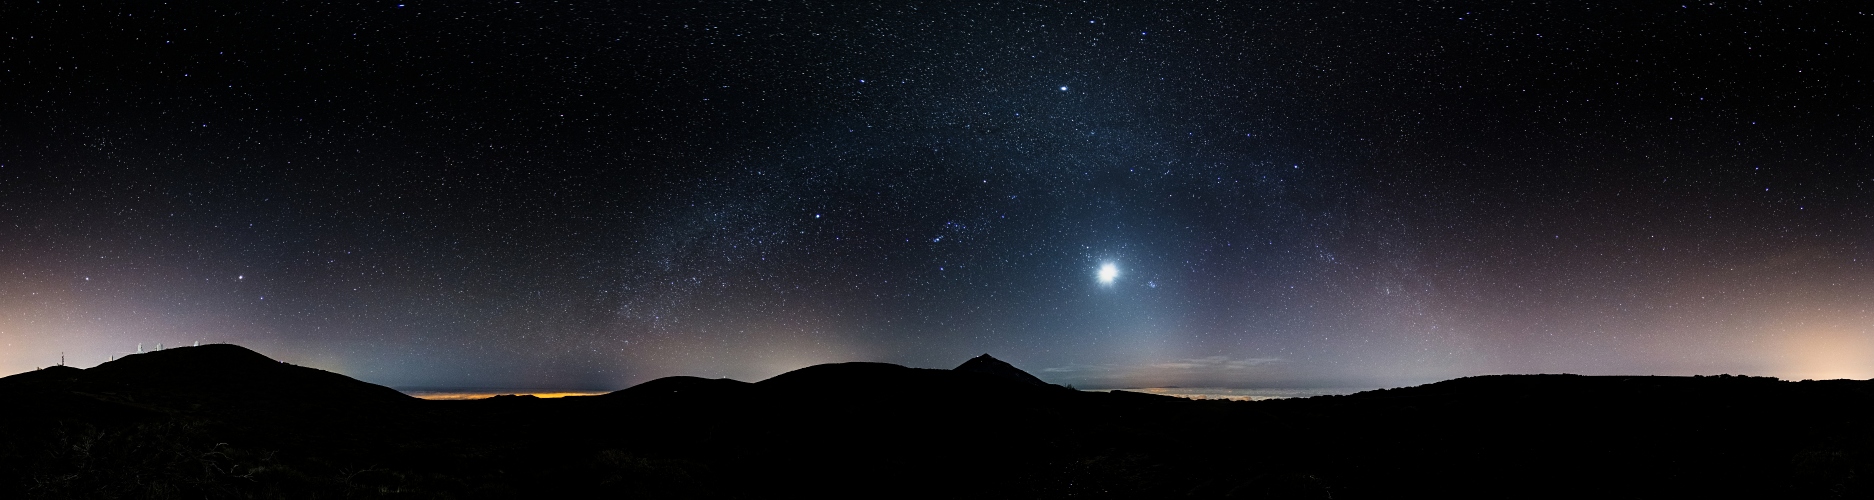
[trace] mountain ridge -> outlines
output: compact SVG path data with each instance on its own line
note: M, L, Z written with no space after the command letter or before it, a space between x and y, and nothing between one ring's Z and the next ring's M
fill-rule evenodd
M657 379L604 395L555 399L516 397L454 402L379 398L387 389L338 374L285 364L237 346L201 346L146 353L102 370L56 367L0 378L0 445L0 497L144 496L263 497L410 497L631 496L681 498L819 497L1392 498L1400 496L1864 498L1874 488L1874 381L1782 381L1759 377L1492 375L1346 395L1253 402L1185 399L1134 393L1072 391L1023 379L985 354L948 370L863 362L814 365L755 382L680 376ZM306 388L303 398L274 384Z
M62 366L0 378L0 386L21 389L56 390L60 388L103 394L131 391L142 391L170 396L209 397L242 400L274 400L374 402L378 403L405 402L415 399L394 389L362 381L337 373L280 362L241 346L230 344L209 344L171 348L124 356L87 369Z
M1001 360L994 358L988 352L966 361L952 370L962 372L982 373L1007 379L1027 385L1039 387L1049 387L1054 386L1029 373Z

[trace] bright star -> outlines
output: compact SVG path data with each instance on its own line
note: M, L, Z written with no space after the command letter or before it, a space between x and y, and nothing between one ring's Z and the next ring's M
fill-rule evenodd
M1097 273L1097 279L1102 284L1112 284L1118 275L1119 271L1114 263L1103 263Z

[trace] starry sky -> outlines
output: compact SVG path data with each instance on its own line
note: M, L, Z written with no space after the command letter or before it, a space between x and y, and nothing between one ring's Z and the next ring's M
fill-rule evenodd
M815 363L866 360L942 369L987 352L1051 381L1079 386L1378 387L1489 373L1748 374L1795 378L1874 377L1874 66L1874 11L1854 2L1263 2L894 2L240 1L100 2L6 2L0 52L0 374L56 363L92 366L142 345L235 342L281 359L392 386L615 389L669 374L756 380Z

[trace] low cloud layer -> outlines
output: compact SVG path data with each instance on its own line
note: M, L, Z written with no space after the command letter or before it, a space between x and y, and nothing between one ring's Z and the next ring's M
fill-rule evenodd
M1268 357L1234 358L1226 356L1209 356L1211 357L1184 359L1175 361L1147 364L1142 367L1157 370L1208 371L1219 370L1245 370L1256 367L1285 362L1282 358ZM1115 364L1074 364L1065 366L1044 368L1041 372L1054 373L1097 373L1130 371L1141 367Z
M1210 357L1181 360L1174 362L1152 364L1152 368L1187 370L1243 370L1270 364L1283 362L1282 358L1268 357L1244 358L1237 359L1224 356L1210 356Z

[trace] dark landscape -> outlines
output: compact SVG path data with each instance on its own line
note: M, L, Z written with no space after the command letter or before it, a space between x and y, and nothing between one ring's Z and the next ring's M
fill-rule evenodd
M1049 384L986 354L947 371L873 363L824 363L754 383L671 376L600 396L551 399L515 395L468 401L426 401L330 372L282 363L240 346L221 344L136 354L89 369L56 366L0 379L0 498L487 498L520 497L711 498L911 497L930 498L1451 498L1861 498L1871 494L1867 478L1874 473L1874 381L1800 381L1725 375L1700 377L1531 375L1482 376L1352 395L1252 402L1182 399L1120 391L1086 392Z
M1874 1L953 1L204 0L149 2L0 0L0 375L0 498L437 498L1337 498L1874 498L1874 59Z

